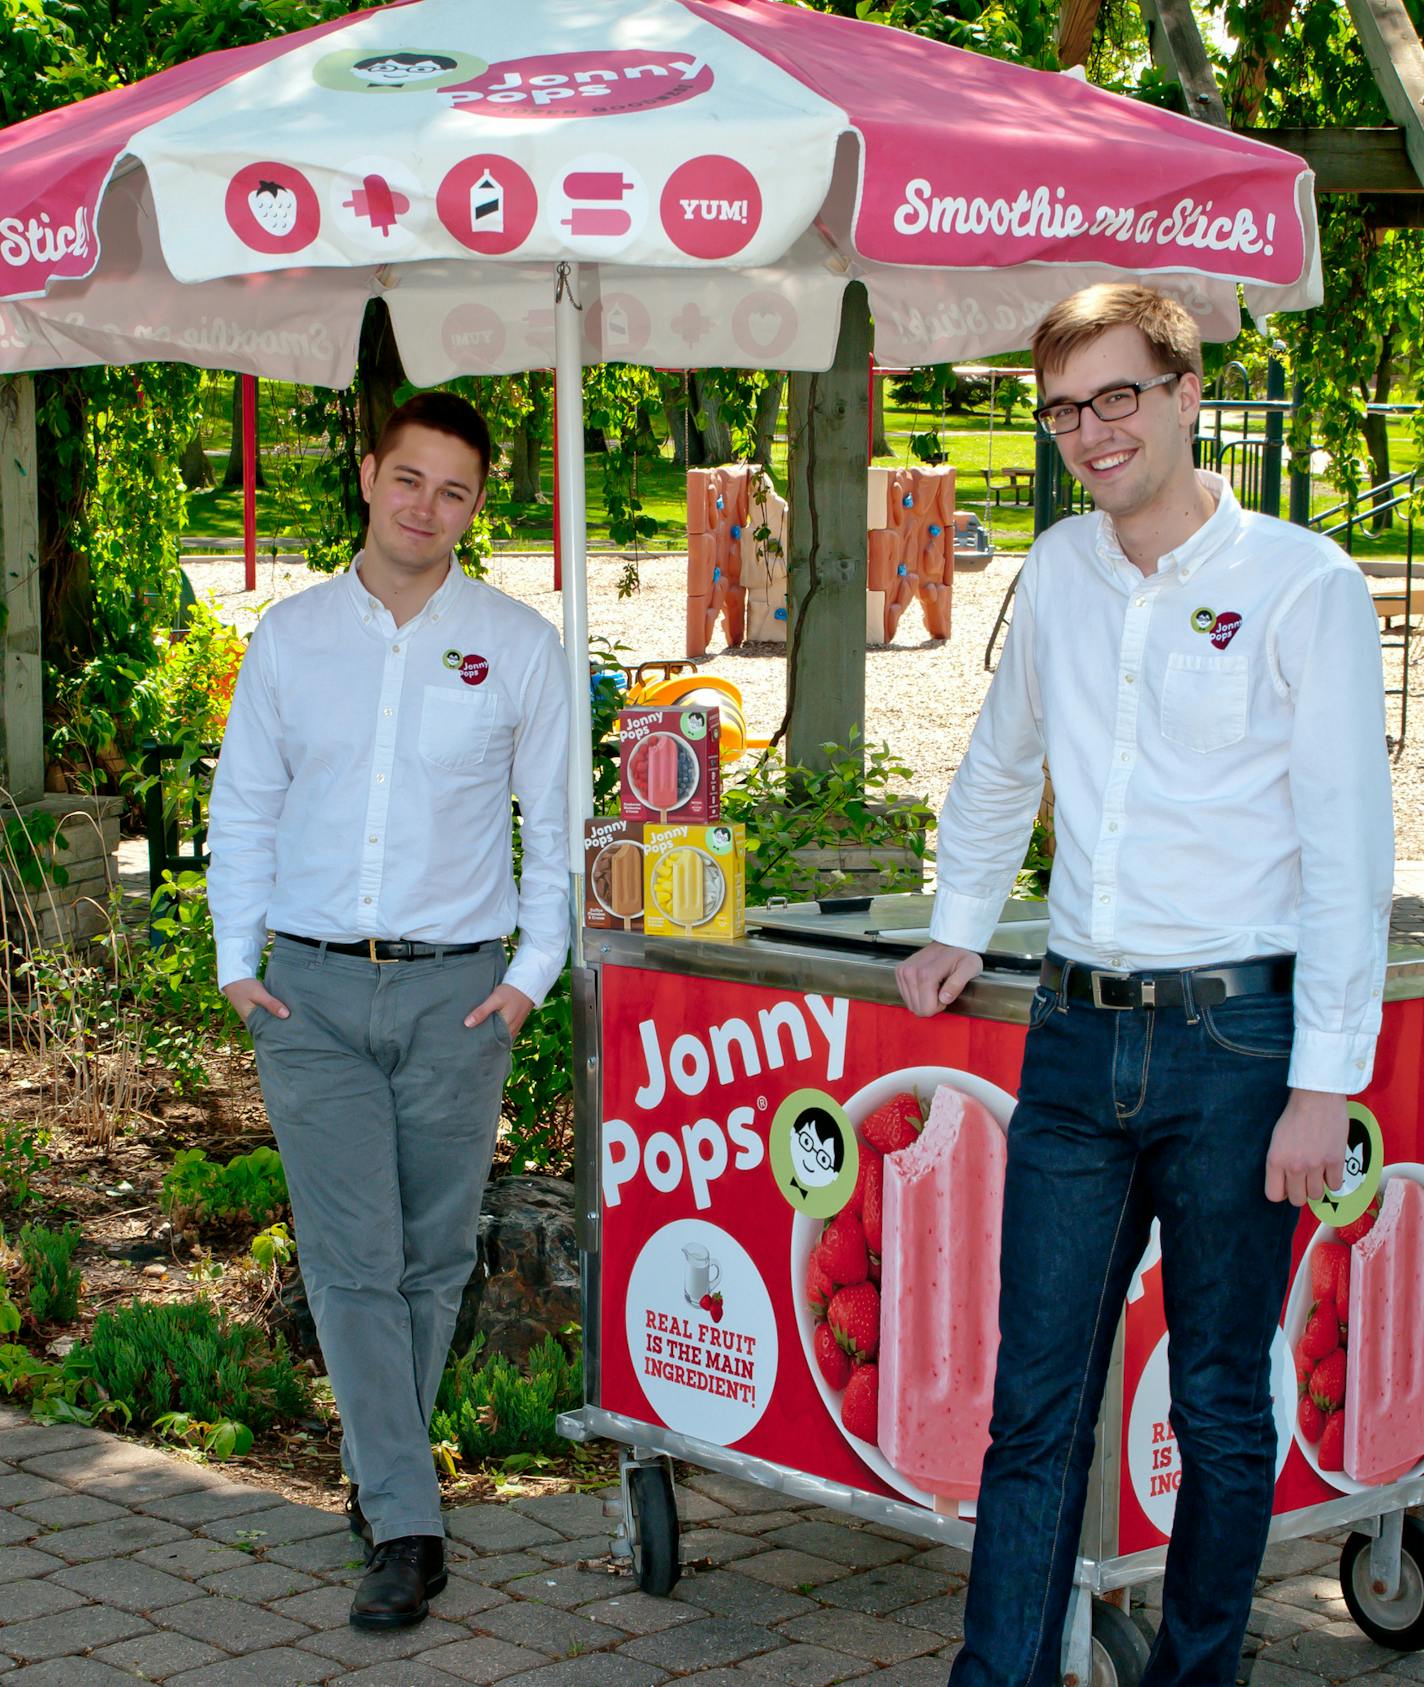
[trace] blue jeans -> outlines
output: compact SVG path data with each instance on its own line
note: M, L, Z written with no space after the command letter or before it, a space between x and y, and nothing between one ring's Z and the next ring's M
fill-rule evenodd
M1018 1106L1010 1126L1001 1269L1001 1339L991 1429L979 1502L963 1646L951 1672L952 1687L1046 1687L1060 1680L1060 1651L1102 1393L1124 1297L1156 1215L1160 1229L1173 1424L1183 1469L1165 1575L1161 1622L1143 1687L1225 1687L1236 1680L1241 1644L1270 1518L1276 1454L1269 1353L1285 1293L1297 1208L1264 1198L1265 1160L1274 1127L1285 1105L1293 1019L1289 995L1240 996L1214 1008L1115 1011L1064 999L1042 986L1034 999Z

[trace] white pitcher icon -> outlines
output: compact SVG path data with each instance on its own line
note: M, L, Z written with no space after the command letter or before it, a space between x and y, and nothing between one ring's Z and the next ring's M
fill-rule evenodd
M690 1305L699 1306L702 1298L715 1290L720 1281L720 1263L711 1257L707 1248L700 1243L688 1243L682 1250L686 1261L685 1288L685 1298Z

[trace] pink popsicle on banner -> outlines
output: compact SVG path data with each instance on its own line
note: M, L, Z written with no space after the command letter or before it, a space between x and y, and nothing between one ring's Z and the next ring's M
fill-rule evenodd
M944 1501L961 1502L976 1498L989 1430L998 1342L999 1262L1006 1153L1004 1132L984 1105L948 1085L938 1088L924 1130L913 1144L886 1157L884 1177L884 1235L878 1443L897 1472Z
M1421 1333L1424 1329L1424 1188L1405 1175L1394 1175L1387 1184L1376 1225L1354 1246L1350 1286L1349 1341L1345 1404L1345 1471L1353 1480L1371 1485L1396 1481L1424 1457L1424 1362L1421 1358Z

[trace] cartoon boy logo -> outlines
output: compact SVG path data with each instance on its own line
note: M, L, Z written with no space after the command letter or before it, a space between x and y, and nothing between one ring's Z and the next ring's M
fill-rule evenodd
M369 87L402 88L414 82L426 80L457 68L459 62L454 58L437 53L395 52L375 55L357 60L351 68Z
M811 1106L801 1113L793 1127L791 1142L791 1157L795 1173L793 1185L804 1197L811 1189L828 1187L834 1181L844 1162L845 1144L837 1121L823 1109Z
M1349 1103L1349 1123L1342 1178L1338 1187L1327 1187L1320 1199L1309 1202L1311 1209L1325 1224L1337 1227L1351 1223L1365 1211L1379 1190L1385 1161L1382 1133L1374 1114L1360 1102Z
M708 847L714 853L720 855L729 853L732 847L732 833L730 827L723 825L719 825L710 828L707 837Z
M689 710L684 713L681 723L685 737L689 740L699 740L706 736L706 716L704 711L698 710Z
M844 1207L854 1191L859 1167L859 1148L846 1112L831 1096L819 1090L804 1089L785 1098L776 1111L770 1135L772 1174L784 1199L796 1211L818 1219L829 1218Z

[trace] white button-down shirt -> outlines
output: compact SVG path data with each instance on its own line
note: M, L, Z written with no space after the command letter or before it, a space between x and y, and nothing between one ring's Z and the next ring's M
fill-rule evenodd
M566 678L558 636L539 614L453 566L420 613L402 625L361 585L359 555L348 572L276 604L261 618L240 671L212 793L208 887L217 942L219 983L254 976L269 928L338 942L374 937L463 944L520 932L506 981L539 1003L561 971L569 938L566 769L569 714ZM523 858L518 888L513 877L511 796L519 803Z
M1054 785L1056 850L1049 895L1049 945L1068 958L1119 971L1222 963L1268 953L1296 953L1296 1031L1289 1075L1292 1086L1353 1094L1368 1083L1380 1020L1393 878L1392 814L1377 621L1363 576L1338 546L1303 528L1241 510L1228 484L1205 472L1201 478L1218 502L1214 515L1147 578L1126 559L1103 513L1062 520L1034 543L1020 578L1003 658L941 814L933 937L949 945L984 949L1024 855L1046 763Z

